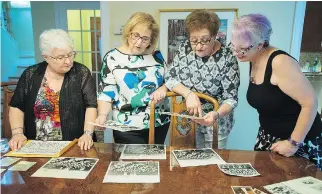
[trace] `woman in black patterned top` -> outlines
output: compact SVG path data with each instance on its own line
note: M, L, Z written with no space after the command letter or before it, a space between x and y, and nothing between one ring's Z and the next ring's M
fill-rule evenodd
M230 49L215 39L220 25L219 17L212 11L208 10L196 10L187 16L185 23L187 30L189 40L182 42L172 63L166 73L166 86L171 90L183 96L186 100L187 109L190 114L199 115L205 115L203 120L195 121L199 123L196 135L196 148L212 147L213 137L213 123L218 120L218 148L226 148L227 138L233 126L234 121L233 114L233 110L237 105L238 98L237 98L240 81L238 64ZM217 99L220 105L219 111L213 112L213 105L199 100L199 99L192 91L200 92L213 97Z
M47 141L71 141L78 137L78 144L82 150L89 150L93 144L93 136L94 126L87 123L87 121L94 121L96 117L97 103L96 87L90 71L87 67L75 61L74 42L68 33L60 29L51 29L43 32L40 36L39 40L41 53L45 61L29 67L24 71L19 80L13 96L10 103L9 118L12 133L12 137L8 144L12 150L19 149L27 139L33 139Z

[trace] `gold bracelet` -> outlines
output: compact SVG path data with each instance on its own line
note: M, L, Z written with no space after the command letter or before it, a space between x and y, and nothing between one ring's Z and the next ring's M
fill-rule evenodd
M12 133L12 137L13 137L20 134L25 134L22 132L18 132L13 134Z
M23 127L17 127L10 130L13 131L18 129L22 129L23 131Z

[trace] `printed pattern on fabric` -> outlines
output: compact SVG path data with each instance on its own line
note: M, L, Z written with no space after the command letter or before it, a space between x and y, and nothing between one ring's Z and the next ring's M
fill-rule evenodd
M48 86L46 77L44 77L40 88L38 92L34 107L34 111L36 126L36 139L39 140L49 141L58 140L62 140L62 135L60 119L59 106L59 101L60 93L55 91Z
M321 135L317 137L314 139L305 139L304 141L304 145L302 148L298 149L296 153L293 155L302 157L308 159L314 163L321 171L322 169L322 132ZM265 131L264 129L260 127L256 141L254 148L255 151L270 151L271 145L280 140L280 138L275 137L266 132Z
M160 51L156 51L152 54L148 55L129 55L122 53L117 49L113 49L104 56L101 72L100 83L98 90L98 100L107 101L113 103L112 118L116 121L125 124L127 124L145 129L149 129L150 113L149 103L150 101L150 95L158 88L164 84L164 68L165 62ZM156 112L169 111L168 100L166 99L156 106L155 122L155 128L170 122L169 116L159 114Z
M233 108L237 107L238 97L238 88L240 84L240 79L238 63L236 57L234 57L232 52L227 46L222 46L214 55L207 57L198 57L192 49L188 41L186 41L181 43L177 53L165 74L166 86L171 90L176 84L180 83L191 90L206 94L217 99L220 105L224 104L228 104ZM213 128L198 125L196 136L196 142L197 148L211 147L213 139ZM227 138L234 124L233 111L232 113L218 120L218 141L220 142ZM213 110L213 105L201 100L203 112L203 115ZM226 146L221 144L223 149Z

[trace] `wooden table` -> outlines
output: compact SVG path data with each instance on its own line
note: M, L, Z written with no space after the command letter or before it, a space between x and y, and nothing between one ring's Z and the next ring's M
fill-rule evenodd
M263 186L305 176L311 176L322 180L322 173L310 162L302 158L286 158L273 153L265 152L244 151L232 150L215 150L226 162L251 163L261 176L251 178L228 176L221 172L216 165L183 168L174 167L171 172L169 166L170 160L169 153L167 153L167 160L160 160L160 167L161 171L159 184L118 184L102 183L110 161L118 160L120 154L113 144L96 143L93 148L88 151L82 151L75 145L62 156L69 157L84 157L99 158L98 162L85 180L45 178L31 177L31 175L50 159L48 158L23 158L22 160L38 162L26 172L12 172L7 170L1 174L1 193L6 194L13 193L30 194L65 193L69 194L76 193L101 193L134 194L143 193L172 194L182 193L187 194L194 193L198 194L213 193L223 194L232 193L231 186L250 186L260 189L264 191Z

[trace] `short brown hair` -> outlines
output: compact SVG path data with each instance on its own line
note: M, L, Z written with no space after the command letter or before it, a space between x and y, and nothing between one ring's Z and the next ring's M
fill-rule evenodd
M212 36L216 36L217 34L221 23L219 18L215 12L211 10L201 9L203 10L196 10L190 13L187 17L185 21L185 24L188 35L189 37L191 32L196 30L200 30L204 28L208 29L211 35Z
M133 29L136 25L147 25L149 30L151 30L151 47L154 48L155 48L156 45L158 40L159 34L159 27L155 20L154 19L151 14L141 12L137 12L132 15L126 23L123 29L122 36L123 41L128 45L127 38Z

